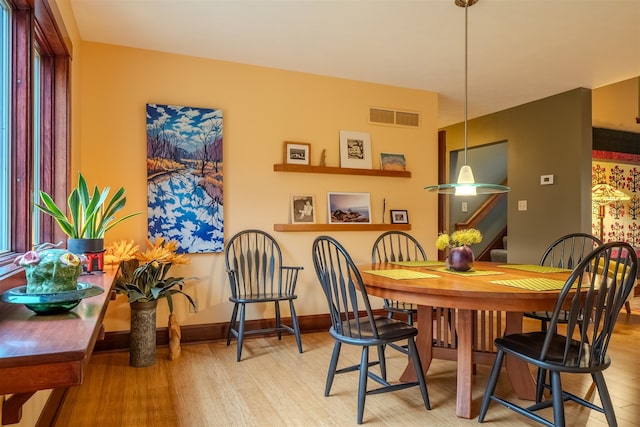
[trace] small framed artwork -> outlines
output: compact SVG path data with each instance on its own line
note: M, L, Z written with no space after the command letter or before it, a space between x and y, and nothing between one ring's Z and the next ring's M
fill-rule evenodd
M344 168L372 169L371 146L369 133L360 132L346 131L340 130L340 166Z
M311 195L291 195L291 224L313 224L316 222L314 197Z
M390 210L390 215L391 223L394 224L407 224L409 223L407 210Z
M370 193L350 193L328 192L328 220L329 224L355 223L371 223Z
M284 141L283 163L285 164L310 165L310 143L292 142Z
M383 170L406 171L406 162L404 154L380 153L380 159L381 169Z

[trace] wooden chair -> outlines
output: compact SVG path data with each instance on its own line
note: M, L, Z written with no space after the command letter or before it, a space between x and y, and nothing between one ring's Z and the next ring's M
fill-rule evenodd
M299 352L302 353L302 349L299 326L293 301L298 297L295 292L298 274L302 267L294 267L282 265L281 249L273 237L261 230L245 230L234 235L227 243L225 253L226 270L228 274L231 291L230 301L234 303L233 310L227 336L227 345L230 344L232 335L237 338L237 361L241 360L243 343L245 335L277 333L280 340L283 332L287 332L295 335ZM266 303L275 303L275 327L245 330L245 310L247 304ZM280 302L289 302L292 327L281 322Z
M407 233L400 231L388 231L381 234L374 243L372 249L372 263L412 261L427 261L427 256L422 246L414 237ZM401 314L406 316L407 321L410 325L414 325L414 318L417 313L417 305L395 300L385 299L383 308L388 312L388 317L393 318L394 314ZM442 309L441 314L447 313L449 328L457 343L457 335L453 329L451 319L453 315L453 310L449 309ZM395 344L390 344L391 347L407 355L407 350L406 346L399 346ZM438 308L434 307L434 313L438 312Z
M547 248L542 257L539 264L545 266L572 269L576 267L586 256L592 252L594 248L602 244L600 239L590 234L584 233L570 233L559 238L555 241ZM532 312L525 312L523 316L535 319L540 320L542 331L546 331L552 313L548 311L534 311ZM569 313L565 311L560 313L558 323L566 323L566 315Z
M494 340L497 352L482 401L478 422L484 422L491 400L546 426L565 426L564 401L571 400L588 408L604 413L610 426L617 426L614 410L603 374L611 363L607 350L619 312L635 283L638 266L637 254L628 243L614 242L599 246L584 258L574 269L564 286L549 320L549 326L546 331L512 334ZM525 361L537 367L544 374L538 378L546 378L546 371L550 373L550 381L542 386L551 390L552 399L544 401L540 395L535 404L526 408L495 395L495 389L505 354ZM596 384L602 407L597 405L563 389L560 374L589 374ZM543 417L535 411L553 406L553 422ZM566 330L564 335L560 334L557 327L562 317L566 317ZM604 276L597 271L607 272Z
M329 396L335 375L359 370L357 423L362 424L366 396L372 394L386 393L415 386L419 386L426 409L430 409L430 405L424 373L416 348L414 339L418 332L416 328L408 323L382 316L374 316L369 301L360 273L347 252L335 239L327 236L320 236L313 242L312 255L315 269L326 298L332 323L329 333L335 340L334 347L329 367L325 389L325 396ZM413 364L418 381L392 384L387 381L385 354L385 346L400 341L407 341L408 355ZM338 361L342 344L357 346L361 347L361 360L359 364L338 369ZM377 347L378 361L369 361L369 347ZM367 390L367 382L369 378L379 384L379 388ZM374 366L380 366L380 375L369 370Z
M372 263L414 261L422 261L427 260L426 253L420 243L414 237L407 233L400 231L388 231L381 234L374 243L372 249ZM417 307L413 304L394 300L384 299L384 308L388 313L389 318L393 317L394 313L405 315L409 324L414 324L414 317L417 313Z

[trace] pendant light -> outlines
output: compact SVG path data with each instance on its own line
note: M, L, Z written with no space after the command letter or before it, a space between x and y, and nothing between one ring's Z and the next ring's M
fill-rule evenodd
M490 194L507 192L511 189L506 186L495 184L476 183L473 174L471 167L467 164L467 144L468 110L468 51L467 9L479 0L455 0L456 5L465 8L465 63L464 78L465 82L464 95L464 164L460 170L456 184L442 184L429 186L425 187L425 190L442 194L452 194L462 196L474 196L480 194Z

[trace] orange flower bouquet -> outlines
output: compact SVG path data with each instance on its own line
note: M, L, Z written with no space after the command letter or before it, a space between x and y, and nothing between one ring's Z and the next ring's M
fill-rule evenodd
M193 308L197 309L195 302L190 296L183 291L185 277L167 277L172 265L187 264L191 261L183 255L176 253L179 244L175 241L166 241L162 238L157 238L154 244L147 239L148 248L144 253L131 241L122 240L114 243L107 248L105 254L105 264L119 264L120 270L115 282L116 293L127 295L129 303L138 302L145 302L162 298L167 298L170 312L173 313L173 304L172 295L181 294L185 296Z

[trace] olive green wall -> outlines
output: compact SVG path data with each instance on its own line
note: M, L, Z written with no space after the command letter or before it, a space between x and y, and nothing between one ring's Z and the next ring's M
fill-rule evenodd
M508 178L511 189L508 195L508 206L509 262L522 263L536 263L549 243L562 234L579 231L590 232L591 228L590 218L591 148L592 144L591 129L591 90L580 88L469 121L468 126L468 147L477 146L504 140L508 141ZM463 124L446 127L448 151L461 148L463 144ZM540 185L540 175L554 175L554 185ZM525 201L529 208L525 211L518 211L518 201ZM482 167L473 163L473 159L468 160L472 168Z

